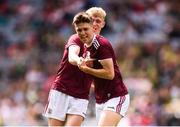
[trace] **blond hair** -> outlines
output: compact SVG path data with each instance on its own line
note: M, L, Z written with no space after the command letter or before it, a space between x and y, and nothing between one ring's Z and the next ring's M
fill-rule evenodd
M89 8L87 11L86 9L86 13L87 13L92 17L93 16L97 16L102 18L105 19L106 15L106 14L105 10L100 7L93 7Z

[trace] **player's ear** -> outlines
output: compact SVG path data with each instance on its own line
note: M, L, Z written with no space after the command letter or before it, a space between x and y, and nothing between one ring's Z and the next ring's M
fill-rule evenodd
M103 19L102 28L105 26L105 21Z

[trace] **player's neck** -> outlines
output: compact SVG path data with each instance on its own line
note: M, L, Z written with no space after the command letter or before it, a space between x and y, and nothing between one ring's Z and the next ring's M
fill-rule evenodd
M88 44L86 42L85 45L86 47L90 47L92 44L96 36L94 33L92 41Z

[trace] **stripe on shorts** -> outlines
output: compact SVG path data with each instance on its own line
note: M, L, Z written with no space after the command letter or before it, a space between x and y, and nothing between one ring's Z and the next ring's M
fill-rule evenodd
M116 107L116 112L119 113L120 113L122 106L122 105L124 102L126 98L125 96L122 96L121 95L120 100L117 106Z

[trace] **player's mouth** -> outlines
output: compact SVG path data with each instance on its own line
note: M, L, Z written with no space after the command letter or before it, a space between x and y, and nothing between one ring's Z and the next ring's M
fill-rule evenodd
M87 40L87 36L81 36L81 40L84 41L86 41Z
M97 29L97 27L94 27L95 32Z
M81 35L81 38L87 38L88 37L87 34L83 34L85 35Z

